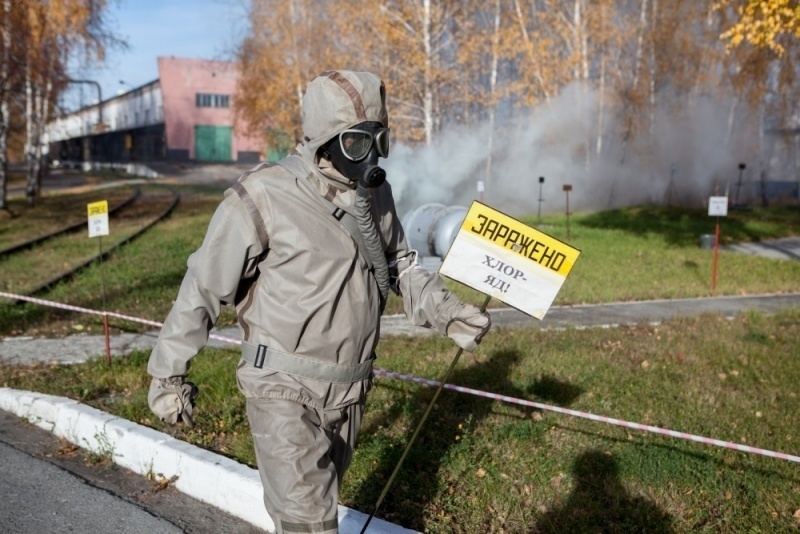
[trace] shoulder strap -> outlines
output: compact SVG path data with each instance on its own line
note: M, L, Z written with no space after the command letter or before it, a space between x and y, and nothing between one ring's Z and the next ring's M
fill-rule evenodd
M318 180L311 170L307 168L305 162L298 156L291 155L278 163L293 174L303 186L309 190L310 196L329 212L335 219L339 221L347 232L355 242L361 254L366 261L372 271L374 267L367 250L366 245L360 230L358 224L353 215L335 205L327 198L321 195L315 190L310 182L313 179Z

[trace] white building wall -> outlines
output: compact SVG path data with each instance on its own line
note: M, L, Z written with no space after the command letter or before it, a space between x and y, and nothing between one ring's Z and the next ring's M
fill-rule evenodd
M103 132L123 131L163 123L163 102L160 82L157 81L104 101L102 107L102 118L106 128ZM99 121L99 105L93 105L56 119L48 124L47 133L49 142L56 142L77 137L82 137L99 133L94 129Z

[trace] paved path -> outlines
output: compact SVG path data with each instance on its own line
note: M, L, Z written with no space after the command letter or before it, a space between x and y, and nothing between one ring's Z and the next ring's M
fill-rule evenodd
M788 237L768 241L753 243L743 243L722 247L723 249L753 255L758 255L775 259L785 259L800 260L800 237Z

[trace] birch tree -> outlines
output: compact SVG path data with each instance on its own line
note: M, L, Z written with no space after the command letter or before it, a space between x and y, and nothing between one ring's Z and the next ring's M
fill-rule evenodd
M449 54L453 54L459 20L463 13L461 5L458 1L446 0L386 0L377 4L378 11L374 28L386 36L385 44L397 59L382 74L390 87L387 96L392 107L391 118L402 125L401 129L404 137L431 145L442 124L442 119L450 110L449 104L455 100L455 81L458 77L455 63L446 59Z
M237 50L239 82L234 99L234 113L236 122L252 135L263 135L270 146L285 150L291 142L301 138L301 104L306 84L316 75L331 68L332 48L326 37L329 5L320 0L254 0L251 4L249 14L250 31Z
M2 39L2 47L0 58L0 210L7 210L8 157L8 140L10 120L10 107L9 103L11 88L11 43L12 19L11 0L2 0L2 24L0 31Z
M104 59L106 46L120 43L106 31L105 13L107 6L106 0L20 0L14 4L23 12L19 25L13 32L25 41L24 70L25 117L26 127L25 157L27 170L26 196L29 204L33 204L40 195L42 177L46 171L45 128L51 117L57 94L65 88L69 81L66 69L71 58L86 63Z

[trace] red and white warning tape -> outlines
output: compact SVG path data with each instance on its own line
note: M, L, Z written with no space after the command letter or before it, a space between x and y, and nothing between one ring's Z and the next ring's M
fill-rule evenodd
M445 384L443 388L459 392L509 403L521 405L629 428L739 451L800 463L800 456L793 455L705 437L622 420L516 398L449 384ZM25 301L50 307L95 315L112 317L156 327L162 327L163 323L156 322L112 312L103 312L86 308L30 297L0 291L0 296L20 301ZM434 387L438 387L442 383L406 374L402 374L375 368L373 374L381 376L409 381ZM241 344L240 340L210 333L210 338L234 344Z
M449 384L445 384L444 388L459 392L540 409L625 427L664 435L668 436L731 449L800 463L800 457L784 453L771 451L749 446L661 428L588 413L497 394ZM385 371L380 369L375 369L374 374L410 381L438 388L440 382L403 374Z
M117 318L136 323L144 324L160 328L164 325L158 322L112 312L104 312L67 304L27 296L17 295L12 293L0 292L0 296L19 301L24 301L49 307L100 316L104 316ZM210 338L235 344L241 344L240 340L214 334L209 334Z

